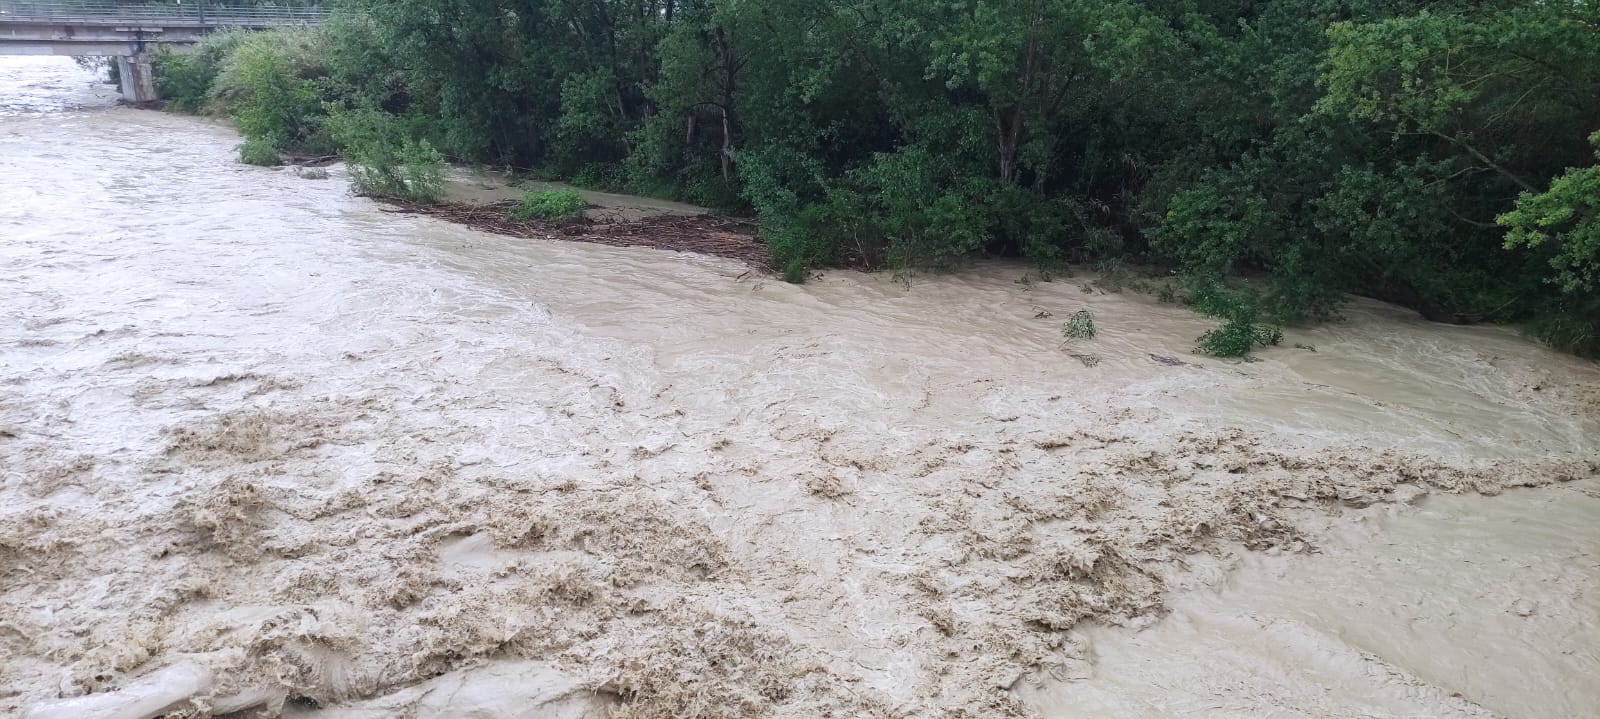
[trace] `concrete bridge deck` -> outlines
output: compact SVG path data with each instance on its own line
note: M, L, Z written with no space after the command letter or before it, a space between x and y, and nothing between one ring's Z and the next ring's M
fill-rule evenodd
M152 22L170 26L211 27L219 26L252 27L317 22L327 19L328 10L318 7L232 6L221 3L192 0L181 4L173 0L151 3L134 3L107 1L41 0L0 0L0 22L32 22L82 24L120 24Z
M323 23L329 15L327 9L306 7L232 6L198 0L134 3L99 0L0 0L0 55L48 55L118 57L123 93L130 102L157 100L147 51L157 45L185 46L200 41L206 34L228 28L258 29Z

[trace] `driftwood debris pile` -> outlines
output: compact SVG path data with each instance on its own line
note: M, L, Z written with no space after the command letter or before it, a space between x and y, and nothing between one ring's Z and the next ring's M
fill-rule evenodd
M503 203L488 205L460 203L423 204L387 200L388 211L412 214L423 214L461 224L484 232L535 239L561 239L621 247L640 247L705 254L740 260L760 271L770 271L771 261L767 247L754 236L754 226L748 221L712 215L659 215L633 220L556 225L538 220L524 221L512 219Z

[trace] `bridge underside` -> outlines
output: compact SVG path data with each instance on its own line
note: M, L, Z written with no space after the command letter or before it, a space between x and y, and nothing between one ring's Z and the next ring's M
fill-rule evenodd
M129 102L140 103L158 100L148 52L159 44L182 52L210 33L225 28L259 29L277 26L311 24L325 17L325 11L287 9L271 10L214 8L209 18L203 12L189 16L165 17L158 14L172 10L139 6L111 6L103 16L77 15L80 9L67 5L57 8L45 3L36 3L21 9L35 12L31 17L18 11L0 12L0 55L92 56L117 58L124 97ZM6 0L0 0L0 11L7 10Z
M118 0L0 0L0 55L51 55L117 57L124 98L134 103L158 100L148 51L159 44L181 51L202 39L206 34L227 28L256 29L319 24L327 19L328 11L322 8L252 6L234 7L203 0L185 5L178 3L131 3Z
M164 24L128 23L56 23L0 21L0 54L81 54L94 54L84 51L93 49L111 55L127 55L140 51L142 46L152 44L191 44L199 41L212 28Z
M0 55L119 57L132 56L141 53L140 43L127 41L115 42L90 42L10 41L0 38Z
M165 24L80 22L79 23L13 22L0 23L0 55L100 56L117 58L121 88L124 99L131 103L145 103L159 99L155 86L152 66L147 51L159 44L181 49L198 41L211 28L194 26L170 26Z

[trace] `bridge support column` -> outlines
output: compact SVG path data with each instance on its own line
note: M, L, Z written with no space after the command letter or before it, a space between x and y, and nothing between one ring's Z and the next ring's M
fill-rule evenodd
M147 53L139 52L132 56L117 57L121 91L124 100L130 103L140 103L151 102L159 99L154 82L154 73L151 59Z

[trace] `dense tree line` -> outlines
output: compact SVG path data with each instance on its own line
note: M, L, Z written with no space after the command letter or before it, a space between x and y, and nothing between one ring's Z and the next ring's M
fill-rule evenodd
M232 112L258 91L274 98L245 131L283 150L299 145L339 146L343 136L534 171L584 184L753 211L780 267L794 280L823 265L945 269L982 253L1026 256L1047 272L1068 262L1165 264L1185 273L1189 301L1247 326L1259 314L1283 323L1329 317L1346 291L1394 300L1446 321L1527 321L1552 344L1600 354L1600 4L1592 0L782 0L349 0L339 20L316 34L240 44L273 59L253 82L214 83L232 48L165 74L174 98L197 105L233 95Z

